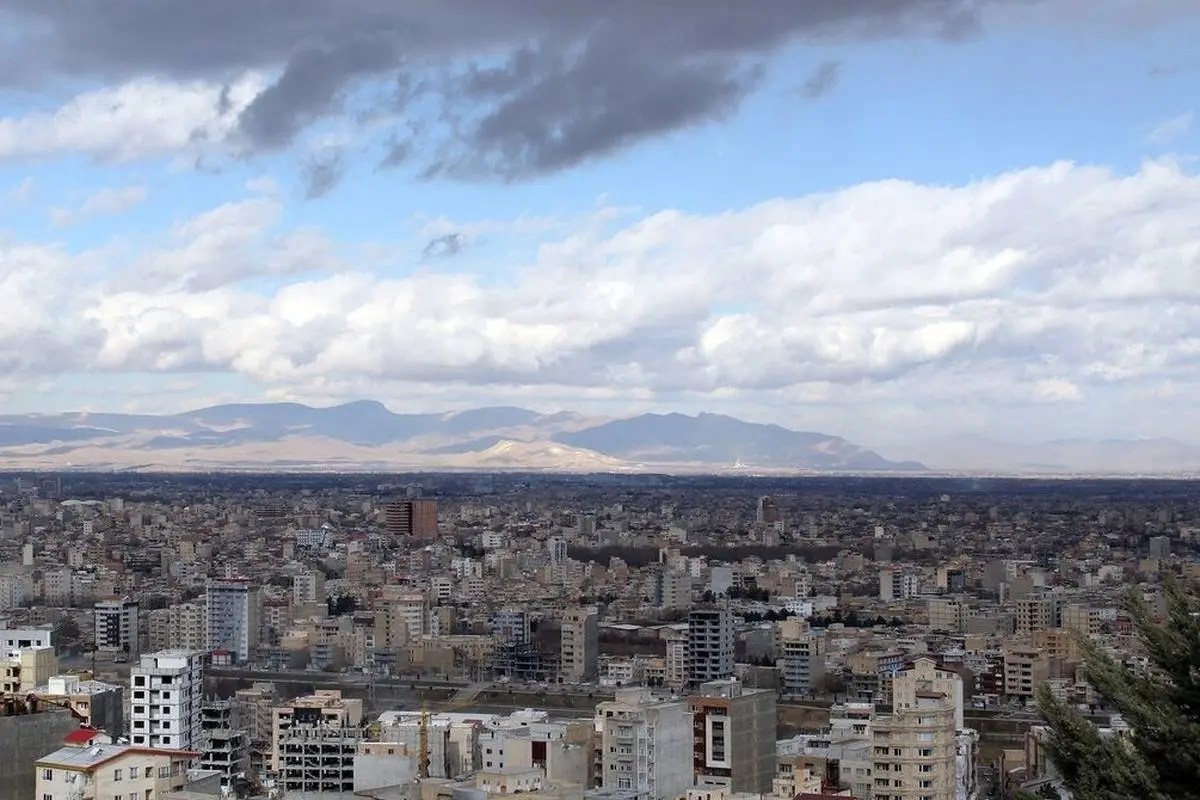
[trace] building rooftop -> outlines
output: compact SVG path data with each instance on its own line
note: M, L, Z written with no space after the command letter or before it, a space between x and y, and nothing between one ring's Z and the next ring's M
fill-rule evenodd
M200 753L178 750L154 749L129 745L105 744L86 747L69 746L61 748L41 758L36 762L37 766L57 767L79 771L89 770L114 759L130 754L139 754L165 756L190 759L198 757Z
M32 694L53 696L70 695L91 695L125 688L121 685L109 683L97 680L80 680L66 682L61 685L50 683L32 689ZM61 676L53 676L57 678Z

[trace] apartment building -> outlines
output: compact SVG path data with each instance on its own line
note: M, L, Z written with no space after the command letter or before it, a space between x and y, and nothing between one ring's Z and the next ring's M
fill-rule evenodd
M147 647L150 652L165 650L183 650L194 651L205 650L207 645L206 614L205 603L203 601L196 603L184 603L174 604L164 609L156 609L148 612L147 635Z
M206 596L206 648L209 652L226 651L236 663L246 663L250 658L251 652L258 646L260 637L260 599L258 589L243 577L208 581Z
M780 679L783 693L789 695L809 695L815 693L823 682L825 675L825 658L823 650L823 638L812 633L806 620L793 617L777 623L776 651L778 655L777 664L781 671Z
M1004 674L1004 694L1011 698L1031 700L1038 687L1049 678L1049 663L1039 648L1017 645L1005 649L1003 656Z
M688 682L693 685L724 679L734 675L734 629L732 617L727 606L692 609L688 619L687 660Z
M685 701L658 697L646 688L617 689L615 700L598 703L596 711L598 757L596 761L596 783L607 790L635 793L654 800L669 800L685 793L693 784L693 727L691 710Z
M200 754L181 750L158 749L118 744L91 744L87 746L66 746L38 759L34 766L36 776L35 797L41 800L112 800L116 798L132 798L153 800L184 789L188 765Z
M965 633L971 616L971 609L966 598L962 597L933 597L926 600L926 607L929 629L937 631L946 631L954 633Z
M570 683L577 683L596 679L599 650L599 618L597 608L589 606L580 608L568 608L563 614L561 621L560 672L563 680Z
M770 793L776 769L776 694L770 690L746 688L736 679L702 683L697 693L688 698L693 717L693 763L696 784L706 786L722 786L735 793Z
M1015 604L1015 632L1019 635L1029 635L1035 630L1060 627L1062 620L1062 610L1064 605L1061 597L1050 595L1042 595L1018 599Z
M15 651L11 651L0 657L0 693L12 695L17 694L28 694L36 687L48 681L58 670L58 661L53 648L42 646L20 648Z
M307 570L293 575L292 592L292 601L293 605L322 604L327 603L327 597L325 585L325 574L319 570Z
M131 670L130 741L136 746L174 750L197 750L201 743L200 713L203 694L203 669L205 654L199 651L170 650L144 655Z
M918 707L920 695L932 693L944 695L954 706L956 730L964 728L964 694L962 677L958 672L940 667L934 659L927 657L920 657L894 676L892 682L893 708L901 710L908 710Z
M0 657L12 658L19 655L19 651L25 648L38 647L54 649L55 645L53 628L48 627L24 628L18 629L8 628L8 619L0 619Z
M888 602L907 599L918 595L920 590L920 575L913 571L890 566L879 569L879 599Z
M95 645L97 651L121 653L128 655L136 655L138 651L139 635L139 604L129 597L104 599L94 604L94 623Z
M921 690L916 693L912 707L893 710L892 714L878 716L873 723L873 800L956 800L957 777L955 707L952 699L941 693Z

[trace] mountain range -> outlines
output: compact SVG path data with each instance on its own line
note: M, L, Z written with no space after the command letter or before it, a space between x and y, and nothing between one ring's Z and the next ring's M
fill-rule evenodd
M736 469L754 472L910 472L925 469L917 462L888 460L877 453L834 436L748 422L721 415L648 414L620 419L595 418L569 412L547 414L516 407L491 407L448 413L398 414L371 400L321 408L292 403L220 405L173 415L78 413L0 416L0 469L72 469L209 470L230 468L276 470L390 470L431 469L710 472Z
M171 415L95 413L0 415L0 470L93 470L198 471L223 469L373 471L446 470L786 474L803 472L1032 474L1051 475L1200 475L1200 447L1169 439L1070 439L1021 445L975 436L949 436L877 452L832 435L748 422L720 414L648 414L616 419L567 412L547 413L516 407L490 407L447 413L397 414L375 401L357 401L328 408L285 403L219 405Z

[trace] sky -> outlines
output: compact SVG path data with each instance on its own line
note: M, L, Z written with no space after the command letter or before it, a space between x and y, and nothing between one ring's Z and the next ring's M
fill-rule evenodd
M296 401L319 405L374 398L396 411L439 411L498 404L619 416L650 411L715 412L886 445L969 432L1013 441L1170 436L1200 444L1200 168L1200 5L1193 0L360 0L121 0L0 0L0 413L77 411L175 412L227 401Z

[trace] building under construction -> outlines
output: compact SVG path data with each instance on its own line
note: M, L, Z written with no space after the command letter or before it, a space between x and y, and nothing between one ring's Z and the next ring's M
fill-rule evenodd
M200 765L201 769L217 771L221 774L220 784L224 788L232 787L237 777L246 773L249 767L249 745L247 732L240 725L237 705L233 701L221 700L206 700L201 707L202 751Z
M273 767L285 797L307 798L354 791L354 762L359 742L364 738L361 700L343 698L338 690L320 690L311 696L296 699L288 706L274 709Z

